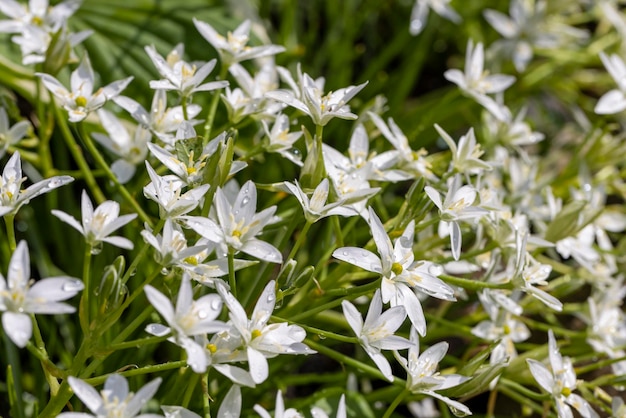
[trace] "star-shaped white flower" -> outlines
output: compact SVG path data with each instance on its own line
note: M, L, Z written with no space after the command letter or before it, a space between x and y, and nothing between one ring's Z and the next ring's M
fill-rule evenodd
M228 333L238 335L241 342L241 350L244 351L250 368L250 374L254 382L258 384L266 380L269 375L269 371L267 359L282 354L311 354L315 352L301 342L306 338L306 333L301 327L284 323L268 324L274 310L276 301L276 281L270 281L261 294L249 319L243 307L235 297L228 291L223 283L216 282L216 287L229 311L229 322L233 327Z
M58 210L52 210L52 214L79 231L85 238L86 243L92 248L92 253L99 253L103 241L121 248L127 249L131 249L135 246L129 239L119 236L108 236L113 232L137 217L137 214L132 214L119 216L120 207L118 202L112 201L105 201L94 210L93 205L88 196L84 189L81 197L82 225L73 217L62 211Z
M69 91L55 78L48 74L42 73L36 73L41 79L46 88L60 100L62 105L69 113L69 118L70 122L78 122L84 120L90 112L92 112L103 106L107 100L110 100L121 93L132 80L132 76L125 79L113 82L104 87L100 88L94 92L94 73L89 59L86 54L79 66L71 75L71 91Z
M413 393L421 393L443 401L450 407L463 414L454 414L460 416L471 415L471 411L463 404L435 392L437 390L441 390L456 386L468 380L470 378L456 374L451 374L443 375L437 372L438 365L447 352L449 346L447 342L441 342L434 345L425 350L420 356L419 351L419 339L416 331L413 327L410 332L410 342L413 344L409 347L408 354L407 360L394 351L394 355L407 372L407 389Z
M21 185L27 178L22 176L21 160L19 152L15 152L8 161L4 168L2 176L0 179L0 216L15 215L22 206L29 203L31 199L40 195L48 192L75 180L69 176L55 176L38 182L30 186L24 190L21 190Z
M76 395L87 407L94 415L85 413L67 412L59 414L57 418L131 418L135 417L140 418L157 418L161 415L151 414L139 414L141 410L146 404L155 394L162 380L161 378L157 378L142 387L136 394L129 391L129 386L126 378L120 375L114 374L109 376L105 382L103 390L99 392L95 390L92 386L80 379L70 376L68 379L70 386Z
M414 221L410 222L401 236L392 244L381 221L370 206L369 211L370 228L380 256L367 250L356 247L342 247L333 252L333 257L365 269L382 275L381 289L383 302L390 303L392 307L403 306L413 325L421 335L426 335L426 323L420 301L415 291L446 300L455 300L453 289L436 276L442 273L441 267L428 261L415 261L412 249L414 238Z
M153 46L146 46L145 49L150 58L160 74L165 79L153 81L150 81L150 88L155 89L178 91L185 100L195 92L216 90L228 86L228 81L217 81L201 84L214 68L218 60L214 59L205 63L187 63L181 59L182 53L182 45L180 50L176 49L167 56L167 60L157 53Z
M298 81L297 90L292 91L288 90L278 90L266 93L266 97L279 101L295 108L310 116L314 124L320 126L324 126L334 117L352 120L357 119L357 115L351 112L347 103L368 84L366 82L356 86L350 86L331 92L324 94L324 78L313 80L309 75L300 71L300 67L298 67Z
M492 98L488 94L498 93L503 91L515 82L515 77L507 75L497 74L490 75L484 68L484 53L483 44L479 43L474 47L474 42L470 39L467 46L465 66L465 71L454 69L447 70L443 75L446 79L458 85L461 90L466 93L484 107L491 113L500 120L509 120L511 116L504 107L500 105Z
M461 22L461 18L456 11L449 6L450 0L416 0L411 12L410 21L410 33L415 36L422 32L426 24L429 12L429 8L439 15L457 24Z
M248 46L250 28L252 23L248 20L243 21L233 32L228 32L226 37L219 34L210 24L201 21L194 18L193 21L196 28L205 39L218 51L223 65L229 68L232 64L246 60L274 55L285 51L284 47L276 45L268 45L252 47Z
M4 156L8 148L18 143L27 133L31 126L30 122L24 120L17 123L12 126L9 125L9 119L5 109L0 106L0 158Z
M166 321L169 327L158 324L150 324L146 327L146 331L157 336L172 334L171 341L185 349L187 356L187 363L195 373L205 373L207 366L207 361L204 349L192 337L198 335L204 335L229 329L224 322L216 320L222 310L222 300L218 294L208 294L194 301L192 288L189 276L183 273L175 309L166 296L150 285L146 285L144 289L147 297L150 302Z
M9 262L7 280L0 273L0 310L2 314L2 324L4 331L13 342L20 348L26 345L32 334L32 323L29 314L54 314L73 313L76 308L61 302L74 296L84 288L83 284L80 280L65 276L54 277L43 279L33 282L30 272L30 258L27 243L22 240L17 246Z
M395 333L405 320L406 316L406 312L403 306L395 306L382 313L382 302L380 290L377 289L371 301L367 315L364 322L360 313L354 305L346 300L342 301L342 307L344 315L350 326L357 336L362 347L375 363L386 379L393 382L393 376L390 364L386 357L381 352L381 350L397 350L409 348L413 345L410 341L403 337L396 336Z
M614 89L604 94L599 100L594 109L594 112L598 114L613 114L618 113L626 109L626 65L620 57L614 54L608 56L604 53L600 53L600 57L605 67L618 86L618 89Z
M228 248L245 253L264 261L275 263L282 263L282 254L277 248L266 242L256 238L265 226L273 220L273 216L276 210L275 205L256 214L257 192L254 182L248 181L242 186L233 203L229 201L223 189L219 188L215 192L214 203L218 222L208 218L198 217L186 217L185 220L188 226L207 239L220 244L226 253Z
M570 357L562 357L557 346L553 331L549 330L549 339L548 348L550 368L547 367L542 363L534 359L526 359L528 365L533 376L539 385L551 395L556 403L556 409L559 418L566 418L573 417L570 406L572 406L585 418L593 418L598 417L597 413L591 408L590 404L579 395L571 392L577 388L576 375Z

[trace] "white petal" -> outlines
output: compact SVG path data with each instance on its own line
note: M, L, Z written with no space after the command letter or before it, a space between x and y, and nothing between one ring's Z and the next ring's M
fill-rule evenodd
M102 396L97 392L95 388L83 381L74 377L70 376L68 379L69 384L75 394L87 407L90 410L94 413L98 413L103 404Z
M248 346L247 351L248 360L250 368L250 373L254 382L258 384L264 382L267 378L269 374L269 369L267 360L263 354L256 350Z
M26 314L7 311L2 314L2 322L4 330L7 335L15 345L21 348L25 347L32 335L32 323L30 317Z
M352 264L369 271L381 274L382 270L381 261L379 257L370 251L356 247L343 247L336 250L332 253L332 256L338 259Z
M144 386L138 391L134 395L126 405L125 413L129 416L135 416L154 395L158 389L159 386L162 380L161 378L156 378Z
M240 249L241 251L259 259L265 261L275 263L282 263L282 254L277 248L270 244L260 240L254 238L248 240Z
M170 301L166 296L156 289L150 285L146 285L144 289L146 296L149 301L154 307L163 317L167 323L171 325L175 323L175 318L174 309Z
M602 96L593 111L597 114L613 114L618 113L626 109L626 97L622 91L618 90L612 90Z
M360 336L363 326L363 320L361 315L354 305L345 300L341 302L344 315L348 323L357 336Z
M551 372L547 369L545 365L538 361L533 359L526 359L528 365L530 369L531 373L537 382L542 388L551 393L554 386L555 382L554 378Z
M226 395L223 399L218 412L217 418L239 418L240 416L242 404L241 391L239 385L233 385Z

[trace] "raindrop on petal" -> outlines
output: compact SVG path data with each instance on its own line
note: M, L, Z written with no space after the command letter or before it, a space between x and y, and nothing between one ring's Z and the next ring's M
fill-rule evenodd
M222 309L221 308L222 304L221 300L217 299L215 299L210 303L211 309L216 310Z
M208 317L208 313L206 311L202 310L201 310L197 312L197 315L199 319L206 319Z
M443 274L443 269L440 265L436 264L433 264L428 267L428 271L431 275L436 276Z
M250 200L251 199L247 196L242 199L241 206L244 206L248 204Z
M276 299L274 294L269 294L267 297L267 302L270 303L274 302L275 300Z
M68 292L73 293L80 291L84 288L82 281L78 280L69 280L64 283L61 288L64 292Z

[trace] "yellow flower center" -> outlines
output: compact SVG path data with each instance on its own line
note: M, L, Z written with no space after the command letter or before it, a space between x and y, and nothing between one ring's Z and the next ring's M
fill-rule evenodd
M209 343L206 345L206 349L209 350L213 355L217 350L217 346L215 344Z
M403 268L401 264L396 262L395 261L392 265L391 269L394 274L398 275L402 273L403 272Z
M568 397L571 393L571 389L570 389L566 387L565 387L561 390L561 394L566 397Z
M253 339L254 339L262 335L262 332L260 330L254 329L256 330L253 330L251 334L252 338Z
M87 99L83 96L78 96L75 100L76 105L79 107L85 107L87 104Z

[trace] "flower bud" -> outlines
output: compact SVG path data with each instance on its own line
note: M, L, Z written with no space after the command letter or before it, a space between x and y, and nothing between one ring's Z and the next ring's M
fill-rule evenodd
M95 292L97 298L98 316L102 317L106 316L120 306L123 302L128 292L127 288L122 281L123 273L125 269L125 261L123 255L116 258L113 264L109 265L104 269L104 273L99 286Z

